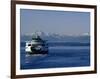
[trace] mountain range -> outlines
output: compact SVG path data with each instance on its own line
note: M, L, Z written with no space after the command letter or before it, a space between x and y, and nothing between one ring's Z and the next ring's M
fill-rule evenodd
M89 33L85 33L78 35L64 35L52 33L49 33L47 34L43 32L39 32L37 33L43 40L52 41L57 41L55 42L60 41L73 42L89 42L90 41L90 37ZM21 35L21 41L28 41L32 40L32 35L34 34L24 34L26 35Z

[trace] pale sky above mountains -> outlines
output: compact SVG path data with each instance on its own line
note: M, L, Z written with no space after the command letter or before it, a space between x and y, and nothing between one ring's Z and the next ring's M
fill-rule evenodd
M20 23L21 27L21 35L27 34L31 34L37 31L40 31L45 33L46 34L52 33L64 35L76 35L85 34L89 34L90 30L90 13L88 12L78 12L64 11L60 11L44 10L39 10L25 9L21 9L20 12L21 14L20 15L21 25Z

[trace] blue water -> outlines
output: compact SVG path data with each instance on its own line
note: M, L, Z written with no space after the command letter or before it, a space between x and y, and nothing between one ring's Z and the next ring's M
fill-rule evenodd
M23 69L33 69L48 68L54 68L69 67L75 67L86 66L90 66L90 47L89 43L84 43L86 44L75 42L77 43L73 43L73 41L70 45L70 43L65 45L61 44L62 45L58 44L60 45L47 45L49 46L48 49L49 51L47 55L37 55L39 56L35 55L36 56L32 55L33 56L26 55L25 48L25 42L24 42L22 43L21 44L21 52L20 61L21 59L20 68Z

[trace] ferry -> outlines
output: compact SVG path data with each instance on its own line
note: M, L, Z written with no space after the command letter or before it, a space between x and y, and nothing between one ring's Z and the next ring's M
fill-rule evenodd
M35 36L34 34L31 41L26 41L25 50L26 53L29 54L48 54L48 45L47 45L45 40L41 39L40 36L35 34Z

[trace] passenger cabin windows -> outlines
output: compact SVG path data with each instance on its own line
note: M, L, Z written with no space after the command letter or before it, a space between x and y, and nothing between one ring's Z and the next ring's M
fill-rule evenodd
M28 46L31 46L31 44L28 44Z

